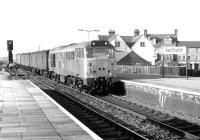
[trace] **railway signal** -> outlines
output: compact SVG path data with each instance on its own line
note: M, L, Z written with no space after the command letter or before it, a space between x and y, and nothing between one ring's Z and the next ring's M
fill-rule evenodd
M7 40L7 50L9 51L13 50L13 40Z
M13 48L13 40L7 40L7 46L8 54L8 58L9 64L12 63L13 63L13 56L12 52Z
M13 56L12 51L9 51L8 57L9 56L8 58L9 62L9 63L13 63Z

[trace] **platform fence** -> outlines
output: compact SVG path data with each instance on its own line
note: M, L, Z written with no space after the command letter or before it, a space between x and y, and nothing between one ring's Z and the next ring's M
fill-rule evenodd
M140 74L153 75L162 75L163 73L163 67L159 66L137 66L121 65L117 65L116 70L117 73L125 73L129 74L134 73ZM177 67L164 67L164 73L165 75L180 76L185 76L186 74L186 67L181 67L175 66ZM191 75L190 73L192 72L189 71L187 72Z

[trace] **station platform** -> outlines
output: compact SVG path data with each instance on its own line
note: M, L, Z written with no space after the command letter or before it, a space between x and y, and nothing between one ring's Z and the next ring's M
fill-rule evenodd
M96 139L100 140L101 138L99 137L67 111L63 108L47 95L40 89L28 80L8 80L9 74L5 72L0 72L0 140L42 140L46 139L51 140L91 140Z
M125 80L137 82L143 83L147 83L150 84L164 87L175 88L183 90L191 91L195 92L199 92L199 96L200 94L200 85L199 87L200 81L200 77L188 77L188 78L181 76L183 77L173 76L166 76L163 78L162 76L152 75L136 74L132 73L134 74L118 74L118 78L121 80Z
M172 113L190 121L200 124L200 77L188 77L188 79L185 77L167 77L163 78L160 76L149 75L135 74L120 74L119 73L118 78L125 83L126 95L128 99L136 100L141 103L146 105L149 106L155 107L168 112Z

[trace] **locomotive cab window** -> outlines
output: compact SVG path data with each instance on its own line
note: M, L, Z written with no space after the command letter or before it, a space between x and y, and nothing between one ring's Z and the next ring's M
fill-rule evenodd
M87 58L93 58L93 50L94 52L93 48L87 48L86 50Z
M97 47L99 48L95 48L95 53L107 53L107 48L103 48Z

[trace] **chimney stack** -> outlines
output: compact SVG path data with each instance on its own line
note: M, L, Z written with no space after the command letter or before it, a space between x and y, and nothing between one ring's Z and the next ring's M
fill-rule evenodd
M147 37L147 29L144 29L144 35L146 39Z
M139 36L140 32L139 29L135 29L134 32L134 37Z
M110 29L108 33L109 34L108 39L109 39L115 34L115 30L111 29Z
M176 38L177 42L178 40L178 29L175 29L174 31Z

